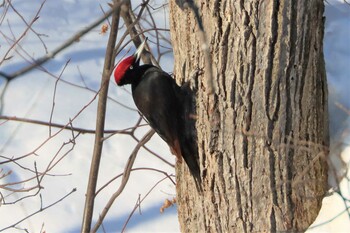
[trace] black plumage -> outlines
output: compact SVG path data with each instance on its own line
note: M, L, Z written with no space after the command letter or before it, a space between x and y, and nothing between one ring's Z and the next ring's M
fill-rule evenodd
M200 184L200 172L197 160L197 154L196 145L193 145L195 141L193 138L189 138L191 134L184 132L189 129L186 126L186 120L190 120L188 105L189 96L187 91L179 87L171 76L157 67L149 64L139 66L139 60L144 44L144 42L133 56L128 57L121 62L116 68L114 72L115 79L118 85L132 84L132 94L135 104L146 120L150 125L169 146L172 152L177 158L180 163L183 158L188 166L191 173L195 179L197 188Z

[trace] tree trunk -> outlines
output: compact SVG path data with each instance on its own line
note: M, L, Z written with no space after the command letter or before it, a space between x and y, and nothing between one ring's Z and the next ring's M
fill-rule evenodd
M201 41L193 11L179 7L182 1L170 2L170 26L175 59L174 71L178 83L186 82L197 67L204 69L204 74L198 76L196 97L197 131L199 158L203 190L202 194L198 193L185 163L177 165L177 198L179 219L182 232L260 232L303 231L313 222L318 214L323 196L327 188L327 164L326 160L328 140L327 84L323 56L323 0L259 1L255 0L237 1L224 0L196 1L203 23L211 55L214 80L216 90L213 95L208 95L205 64Z

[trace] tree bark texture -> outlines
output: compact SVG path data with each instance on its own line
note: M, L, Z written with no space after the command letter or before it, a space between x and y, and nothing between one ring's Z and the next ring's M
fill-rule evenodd
M327 99L327 86L323 53L324 7L323 0L300 0L280 1L256 0L234 1L226 0L196 1L203 24L212 60L213 77L216 88L214 95L208 95L203 52L203 46L193 11L180 5L184 2L171 0L170 5L170 26L175 60L174 71L178 84L188 81L193 70L201 67L204 72L196 77L196 124L203 193L199 194L185 164L177 164L177 198L179 219L182 232L263 232L304 231L315 220L321 206L322 199L327 189L328 122Z

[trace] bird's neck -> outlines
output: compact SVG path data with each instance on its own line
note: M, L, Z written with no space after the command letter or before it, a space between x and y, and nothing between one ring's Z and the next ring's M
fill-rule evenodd
M136 88L138 84L142 81L142 78L145 72L149 69L155 66L151 65L152 64L145 64L141 66L140 66L136 69L133 72L131 80L132 88L132 89Z

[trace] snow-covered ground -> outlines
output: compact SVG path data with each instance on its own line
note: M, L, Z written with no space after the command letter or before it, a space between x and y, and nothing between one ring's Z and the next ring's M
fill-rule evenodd
M52 122L65 124L77 115L72 125L86 129L95 129L97 101L93 101L80 114L79 111L95 98L95 93L58 81L55 98L54 94L56 79L52 75L58 77L68 60L70 60L60 79L79 85L84 85L95 91L99 88L108 34L100 34L100 29L96 28L43 66L52 74L36 70L10 82L1 102L1 115L22 117L49 122L54 101ZM10 225L36 211L58 200L75 188L78 190L56 205L18 224L19 229L12 228L6 232L22 232L24 228L31 232L40 232L42 228L47 232L79 232L81 224L84 202L94 138L93 134L82 134L77 137L72 153L64 154L74 146L69 141L72 137L72 131L63 131L37 150L36 154L20 161L20 165L35 170L34 161L39 172L50 166L50 160L60 161L42 181L41 200L38 195L15 205L0 205L0 229ZM326 23L324 47L328 79L336 100L350 109L349 95L347 89L350 85L350 6L341 1L329 0L326 4ZM109 1L83 0L62 0L59 4L54 0L47 0L32 28L38 33L47 35L42 37L48 51L52 51L64 41L102 15L100 4L107 11ZM127 227L127 232L180 232L175 207L171 207L161 214L159 210L165 199L172 199L175 194L175 186L167 180L155 187L132 217ZM115 202L104 223L105 232L119 232L133 209L139 197L143 198L147 193L165 175L149 170L134 171L124 192ZM48 127L10 121L2 124L0 120L0 156L17 157L31 152L40 146L49 136ZM98 188L117 175L122 173L127 160L136 143L127 135L115 135L105 141ZM109 100L107 108L106 129L115 130L123 129L134 126L139 117L131 98L127 91L118 87L111 81L108 95L114 100ZM315 225L330 219L345 209L343 202L337 195L325 198L321 214ZM7 35L11 35L9 24L14 34L19 37L26 27L22 19L10 8L0 27L0 31ZM135 162L134 167L149 167L163 170L170 174L174 174L174 169L142 149ZM45 48L36 35L29 31L20 44L31 57L38 58L45 54ZM329 223L313 229L309 232L339 232L350 228L350 219L345 213ZM22 180L30 177L34 174L12 164L5 164L0 167L1 174L12 171L11 175L0 180L0 184ZM17 11L29 22L35 15L42 1L17 0L12 2ZM174 163L174 157L170 153L166 145L157 135L146 145L169 162ZM119 187L120 179L97 195L94 220L104 207L110 196ZM10 73L28 64L19 54L13 52L13 58L0 66L0 71ZM166 27L168 12L161 6L168 1L160 0L156 3L151 1L153 6L157 6L157 20L161 27ZM162 61L162 67L169 72L172 70L172 54L167 54ZM0 61L10 46L0 34ZM331 116L342 117L333 122L345 121L349 126L349 116L331 111ZM27 193L15 193L5 198L7 202L13 201ZM147 131L148 127L142 127L135 133L140 138ZM37 183L35 179L25 185L16 188L27 188ZM125 103L133 109L126 109L115 101ZM22 56L29 58L18 45L17 49ZM0 79L0 91L6 82ZM52 135L59 130L52 127ZM126 49L135 49L130 44ZM334 129L338 129L340 124L335 124Z
M329 87L329 103L331 143L331 156L333 156L333 161L337 161L336 158L340 156L345 161L350 162L349 132L350 118L349 113L339 108L340 105L350 110L350 101L348 88L350 87L350 5L341 0L326 1L325 14L326 18L324 44L324 50L328 83ZM309 231L309 233L328 232L349 232L350 226L350 217L346 211L346 207L342 198L336 194L324 198L322 208L319 216ZM340 189L343 195L349 199L350 195L349 181L345 179L340 183ZM337 164L338 171L340 166ZM343 164L345 167L350 165ZM349 207L349 202L346 203Z

